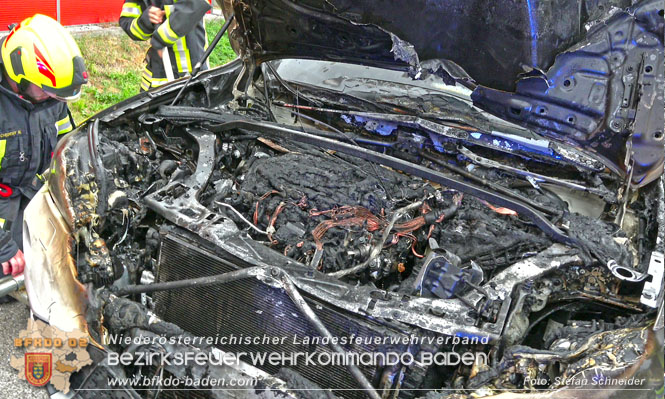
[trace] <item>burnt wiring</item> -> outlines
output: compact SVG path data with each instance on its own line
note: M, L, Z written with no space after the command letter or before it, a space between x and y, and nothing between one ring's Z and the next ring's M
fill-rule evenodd
M273 239L273 234L276 230L274 226L277 219L277 218L284 208L286 204L284 202L280 202L279 204L271 216L270 215L268 227L266 230L268 233L268 237L272 244L277 244L277 240Z
M232 137L238 132L237 128L228 132L233 149L224 151L232 155L219 175L232 180L241 198L231 199L222 194L209 193L204 196L231 205L267 237L269 245L290 257L334 276L347 276L359 265L372 262L369 273L357 273L351 278L366 281L371 278L385 288L398 285L418 267L418 260L427 255L428 241L433 239L454 253L463 254L470 251L480 258L485 256L487 261L478 263L492 273L491 256L516 247L516 243L525 242L539 248L551 242L536 230L542 225L525 225L520 218L529 217L526 207L510 209L509 205L522 191L510 191L510 200L475 187L464 189L481 192L492 201L480 201L473 196L466 201L459 229L438 225L460 206L460 199L455 199L456 208L443 210L440 204L429 210L424 206L420 214L406 221L398 221L387 233L392 235L383 240L376 253L378 231L386 225L385 215L394 215L394 205L412 202L424 194L413 195L415 186L432 193L442 188L425 185L420 178L409 178L388 168L380 168L369 159L352 159L343 151L313 149L306 143L295 142L289 149L274 143L258 150L250 143L233 142ZM342 130L296 111L291 111L296 117L311 121L336 134L359 149L359 143ZM327 220L317 220L308 213L312 210L337 208L338 214L323 215ZM456 230L472 228L471 237L476 244L468 243L456 236ZM441 180L454 180L448 187L465 186L458 180L446 177ZM471 203L479 203L486 211L473 207ZM498 241L488 242L492 236L498 237ZM504 232L508 232L508 239L502 239ZM223 131L215 131L216 135L225 135ZM300 201L304 206L291 206ZM404 195L401 191L406 189L410 195ZM493 182L479 173L480 178ZM259 232L251 228L250 234Z
M501 257L501 251L512 248L519 242L537 242L538 239L525 235L480 245L469 243L454 236L455 224L441 224L463 208L462 219L454 223L466 226L466 220L481 227L485 224L484 219L494 220L493 214L505 221L493 227L492 234L506 234L499 231L519 222L513 212L470 197L466 198L456 191L432 189L415 196L406 183L391 184L402 193L392 193L393 197L400 197L399 201L372 204L378 184L368 175L369 165L356 164L345 158L331 160L328 153L319 153L315 157L291 152L272 158L251 159L244 171L228 170L243 196L236 199L229 198L221 201L230 204L268 237L267 244L289 257L326 273L339 273L354 279L371 279L386 287L396 284L409 277L418 266L418 261L428 254L429 240L433 239L456 253L464 254L466 245L474 246L475 255L484 260L479 263L491 275L492 252ZM417 214L405 220L397 220L385 239L378 245L377 241L394 214L393 206L397 203L413 203L426 192L431 193L429 199L419 206ZM349 272L346 265L357 265L371 262L369 274ZM360 186L349 179L349 174L366 179ZM338 197L334 194L348 184L348 196ZM488 232L479 229L477 239L488 237ZM413 181L414 187L428 187L421 182ZM323 206L323 191L330 206ZM523 254L516 254L508 258L519 260ZM370 255L376 244L379 255ZM247 181L246 172L255 177ZM359 202L363 197L370 202ZM548 241L544 239L542 245L546 246ZM447 193L453 193L447 201ZM299 165L296 169L288 165Z
M254 225L258 225L259 209L260 203L271 195L275 194L279 194L280 192L276 190L272 190L268 192L267 192L260 197L256 202L254 210L253 219L253 221Z
M416 236L412 234L408 233L403 233L399 232L394 234L394 238L395 237L391 243L391 245L395 245L399 242L399 238L403 237L408 239L412 241L411 247L411 251L414 256L418 258L424 258L424 255L420 254L416 251L416 245L418 242L418 240Z
M462 193L456 193L453 197L453 204L449 207L444 209L440 209L425 213L424 214L404 223L395 225L395 229L404 234L410 233L426 225L433 225L441 222L447 217L449 217L455 213L461 204L463 197Z
M255 231L261 234L268 235L270 234L266 231L262 230L259 228L254 224L248 220L238 211L231 205L226 203L218 202L220 201L215 201L216 205L224 207L230 210L244 222Z
M352 226L364 226L368 232L372 232L378 230L382 224L382 220L373 214L366 208L359 206L353 207L349 206L324 211L310 210L310 216L330 215L331 219L321 222L312 232L312 236L315 240L316 246L319 250L323 248L322 238L328 230L334 227L343 227L348 228Z
M398 209L394 212L393 216L385 228L380 238L373 247L367 259L359 264L337 272L329 273L330 276L341 278L364 270L370 263L382 250L390 234L398 219L402 217L410 211L418 208L423 204L423 200L421 200L410 204L404 207Z

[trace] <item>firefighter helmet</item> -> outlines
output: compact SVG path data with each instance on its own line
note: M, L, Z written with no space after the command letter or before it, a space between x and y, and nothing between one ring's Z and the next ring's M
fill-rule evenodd
M56 98L62 101L75 101L80 97L82 85L88 82L88 74L79 47L66 29L56 21L48 16L38 14L24 20L20 24L13 28L4 41L0 45L0 51L5 69L9 78L18 84L21 89L25 90L30 82L39 87L52 97Z

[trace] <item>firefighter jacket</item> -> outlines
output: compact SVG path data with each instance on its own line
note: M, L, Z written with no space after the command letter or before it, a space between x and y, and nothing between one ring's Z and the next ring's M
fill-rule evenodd
M48 168L59 136L72 130L73 126L66 103L51 99L34 104L13 92L4 78L4 66L0 62L0 183L11 188L13 193L10 197L0 196L0 263L9 260L22 246L22 210L43 184L41 173Z
M157 51L167 47L174 78L178 78L190 74L194 66L202 57L208 44L203 17L211 6L204 0L154 0L150 1L138 0L125 0L119 21L120 26L133 40L142 41L150 40L151 47L146 54L146 66L143 72L141 83L141 91L164 84L167 80L164 64ZM165 13L165 19L161 24L156 26L151 23L149 17L149 9L151 5L163 9ZM207 64L202 66L202 70L209 68Z

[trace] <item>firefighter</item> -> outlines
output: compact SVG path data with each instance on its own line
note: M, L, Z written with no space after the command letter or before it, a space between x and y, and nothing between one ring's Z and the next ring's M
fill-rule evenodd
M0 262L2 266L2 275L16 275L22 273L25 262L22 251L23 210L31 198L36 194L43 182L42 172L47 169L59 137L72 130L74 125L66 101L75 101L80 97L82 84L87 83L88 75L80 50L73 38L59 23L47 16L37 14L23 21L12 29L6 37L0 40L0 184Z
M141 41L150 40L151 46L146 55L146 66L143 72L141 82L141 91L146 91L153 87L159 86L170 80L169 75L178 78L190 74L194 66L202 57L208 44L203 17L211 6L204 0L154 0L147 2L140 0L125 0L119 21L120 27L134 40ZM172 71L167 71L169 63ZM206 64L202 69L209 69Z

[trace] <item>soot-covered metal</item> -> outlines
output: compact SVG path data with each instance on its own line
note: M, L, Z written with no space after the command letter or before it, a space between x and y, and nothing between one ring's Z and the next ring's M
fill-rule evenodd
M517 100L571 106L539 83L560 79L568 61L588 69L592 65L582 55L599 46L598 32L614 32L615 23L649 35L655 2L647 1L625 11L598 10L621 2L586 2L555 29L539 2L526 2L530 8L499 25L496 40L505 41L512 30L521 45L497 77L523 67L515 58L551 68L546 74L533 69L512 94L478 86L489 62L486 58L455 59L469 74L450 63L440 62L445 74L423 73L428 47L416 30L384 15L395 8L371 14L368 3L245 1L230 1L238 22L230 32L243 58L193 79L178 104L168 106L182 86L178 83L144 94L101 114L59 145L48 184L53 201L70 225L78 278L88 288L88 331L99 343L107 333L175 337L278 332L304 338L390 336L428 338L418 344L358 345L312 344L311 351L331 353L372 351L410 353L418 364L368 367L341 366L329 371L314 367L278 367L123 369L126 375L167 373L176 377L229 375L255 378L256 384L238 394L243 397L437 397L454 399L511 395L517 389L527 398L565 397L576 381L601 371L618 398L634 394L613 381L621 376L648 380L646 387L662 386L662 318L662 263L665 239L663 175L657 171L657 159L648 165L638 159L657 147L638 134L647 119L650 130L663 95L645 103L662 81L662 66L650 72L656 76L620 74L618 63L604 75L584 72L580 77L607 75L607 104L614 104L617 84L629 80L635 85L622 115L623 131L606 136L594 129L568 137L551 118L515 119L498 111ZM123 352L237 351L248 348L230 345L112 345L104 350ZM347 39L359 46L329 50L328 57L308 57L327 33L344 42L338 31L352 22ZM271 42L266 35L289 28L296 15L306 16L299 28L317 32L307 47L299 47L304 37L292 32L284 42ZM605 20L583 41L552 61L560 46L570 46L579 34L572 21ZM437 355L468 352L488 361L471 364L429 364L425 360ZM447 10L463 25L496 9L457 5ZM635 59L637 49L653 52L662 65L662 38L657 47L625 42L626 58ZM606 125L613 116L572 101L584 117ZM627 142L635 146L627 172L617 163ZM582 84L565 93L571 98L588 98ZM293 349L269 344L250 347L253 352ZM409 67L401 72L394 69L396 50ZM446 43L448 51L468 39L464 35ZM222 392L205 387L203 397L223 397ZM271 27L267 23L279 5L283 12ZM157 388L131 393L153 398ZM558 38L549 48L543 44L550 33ZM316 58L267 61L280 56ZM608 61L600 49L593 61ZM489 53L494 62L507 54ZM84 384L101 384L101 379L87 380Z

